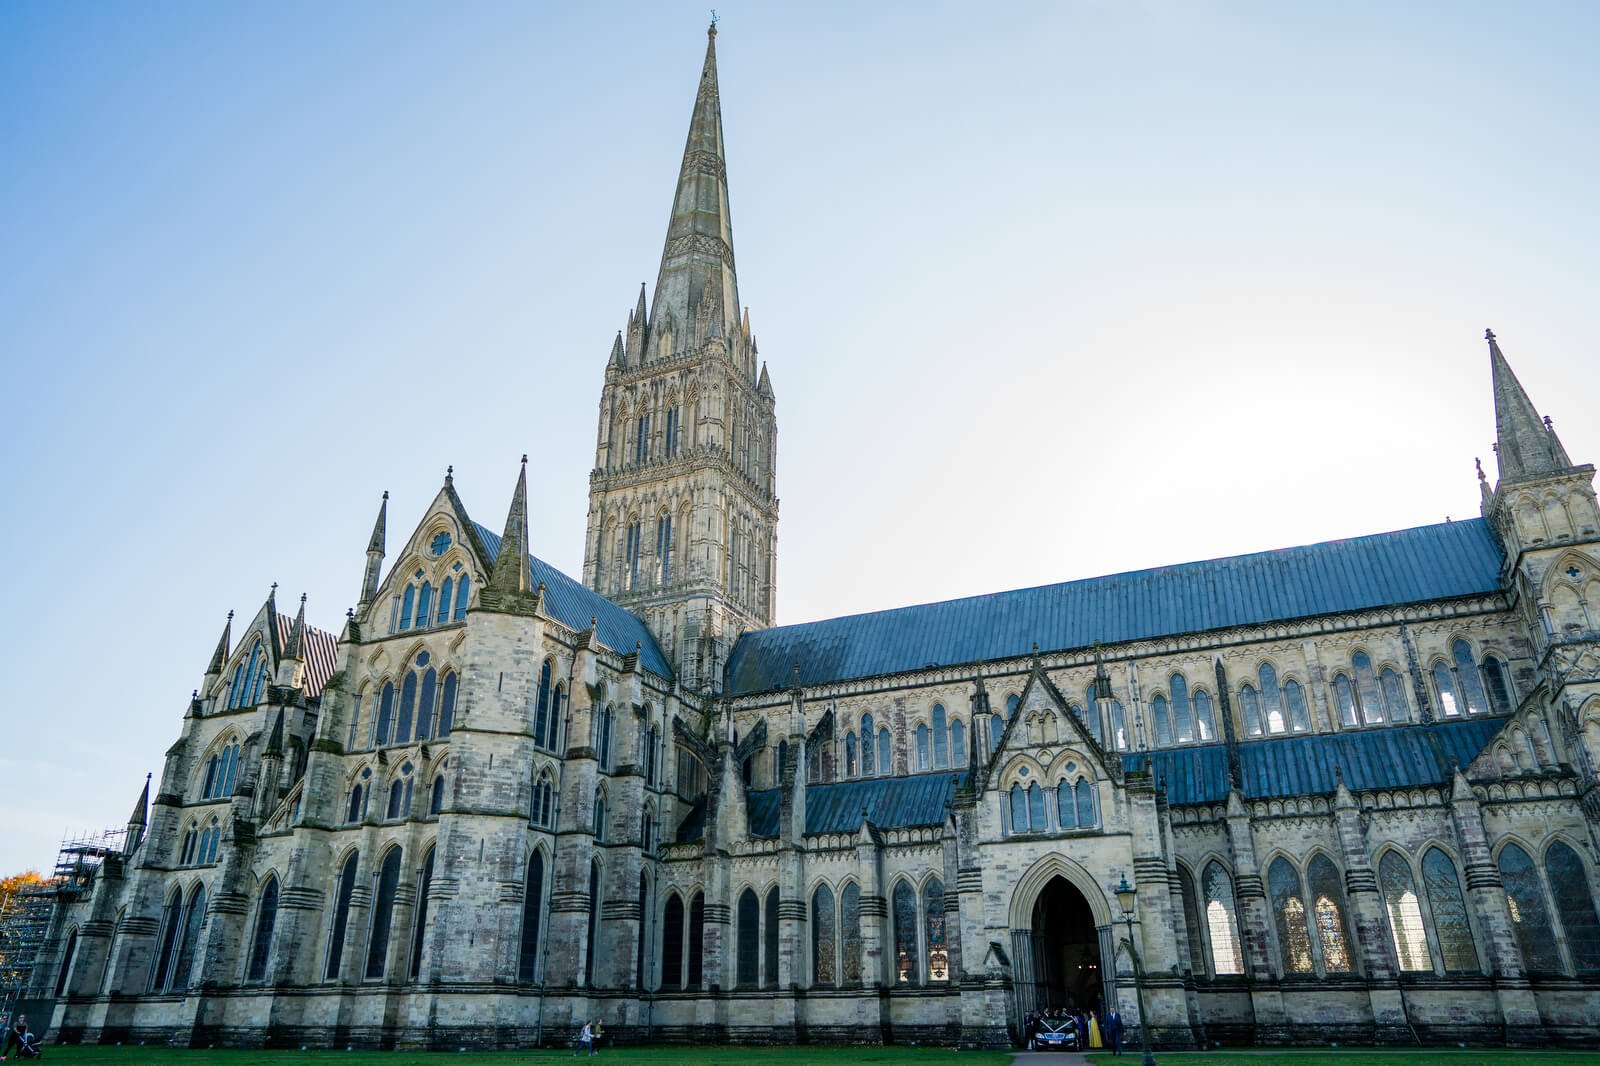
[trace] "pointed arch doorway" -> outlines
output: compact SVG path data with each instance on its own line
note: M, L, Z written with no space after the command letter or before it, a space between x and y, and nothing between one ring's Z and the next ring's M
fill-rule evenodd
M1018 1022L1026 1012L1058 1008L1102 1010L1115 998L1102 961L1111 944L1109 926L1098 923L1096 911L1080 889L1070 879L1057 873L1041 885L1027 914L1027 928L1012 928L1015 990Z

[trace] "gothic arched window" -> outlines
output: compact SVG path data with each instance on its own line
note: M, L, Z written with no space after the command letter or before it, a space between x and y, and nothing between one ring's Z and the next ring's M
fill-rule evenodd
M1057 820L1061 829L1072 829L1077 827L1077 821L1075 795L1071 782L1063 778L1057 783L1056 792Z
M1195 741L1194 721L1186 677L1180 673L1173 673L1169 678L1175 738L1181 744Z
M758 986L760 973L759 956L761 942L759 925L760 921L760 902L754 890L746 887L738 898L736 917L737 927L736 977L737 987L744 989L752 989Z
M1285 702L1289 712L1290 728L1296 732L1305 732L1311 729L1308 707L1303 688L1297 680L1289 679L1283 686Z
M178 865L187 866L193 863L198 850L199 840L199 827L192 822L186 829L183 835L180 850Z
M663 585L669 584L673 577L672 565L673 537L672 525L673 520L670 514L664 512L658 517L656 525L656 566L658 582Z
M519 954L518 976L520 981L529 982L536 980L541 928L542 909L544 890L544 853L536 847L529 856L525 876Z
M763 941L764 951L763 984L765 988L773 989L777 988L779 976L779 921L778 917L779 903L779 889L775 886L768 890L764 903L764 932Z
M1565 843L1558 841L1551 845L1545 856L1545 868L1564 938L1575 972L1581 976L1600 971L1600 922L1583 864L1577 853Z
M858 773L858 760L856 735L852 732L845 735L845 777L854 778Z
M420 588L417 600L416 623L418 628L426 627L431 620L433 587L430 581L424 581Z
M201 799L225 798L232 795L239 754L239 744L235 741L231 741L208 759L205 779Z
M1188 870L1181 864L1177 867L1185 921L1189 954L1189 971L1204 977L1207 971L1207 955L1204 949L1204 940L1200 918L1198 900L1193 879Z
M454 590L454 577L446 577L440 588L437 610L435 621L437 625L449 621Z
M454 620L460 621L464 619L467 612L471 579L469 575L462 575L457 585L453 615Z
M1268 890L1275 921L1284 974L1311 974L1314 969L1309 926L1299 876L1287 859L1279 857L1271 865L1268 872Z
M602 870L598 859L590 861L588 898L589 908L587 923L587 936L585 952L585 984L595 987L596 961L599 926L601 918L601 882Z
M675 891L668 896L663 913L662 938L662 971L661 988L666 989L677 989L683 986L683 959L685 914L682 900Z
M848 882L840 895L840 927L841 931L840 982L846 985L861 983L861 947L860 890L856 882Z
M947 768L950 764L947 740L947 718L944 706L936 703L933 707L931 717L931 727L933 750L933 766L937 769Z
M67 988L76 951L78 938L78 929L74 926L68 934L63 952L56 982L54 995L58 998L62 997Z
M1196 715L1197 732L1199 740L1203 742L1214 740L1216 734L1214 719L1212 712L1212 700L1208 692L1204 690L1197 690L1194 694L1193 699Z
M1035 831L1041 831L1047 828L1047 824L1043 790L1038 783L1034 782L1029 785L1026 791L1027 796L1029 827Z
M1218 861L1212 860L1206 867L1203 874L1203 888L1205 896L1205 918L1211 950L1212 972L1217 975L1235 975L1243 973L1243 966L1231 879Z
M1308 885L1313 902L1312 909L1325 972L1348 972L1353 969L1343 914L1343 900L1340 876L1330 860L1319 853L1310 863L1307 870Z
M1098 821L1095 805L1094 789L1087 779L1079 779L1074 789L1076 798L1077 822L1079 828L1089 828L1095 826Z
M1281 734L1287 731L1287 724L1282 707L1282 702L1275 667L1270 663L1262 663L1258 670L1258 676L1261 686L1261 696L1263 708L1265 729L1268 734Z
M1030 827L1026 794L1020 783L1014 783L1009 792L1009 801L1011 828L1012 832L1019 833L1028 831Z
M1241 712L1244 732L1248 736L1261 736L1263 732L1259 697L1253 685L1246 683L1242 688L1240 694Z
M1432 670L1443 717L1455 717L1462 713L1458 702L1455 682L1448 664L1440 660Z
M627 576L627 589L631 590L639 587L639 571L641 531L639 519L635 517L630 519L626 529L625 560L625 572Z
M598 717L596 741L597 756L601 770L608 771L612 768L611 760L614 719L614 709L608 704Z
M919 959L918 938L918 909L916 895L909 882L902 880L896 884L892 897L892 911L896 973L896 983L901 984L918 984Z
M206 911L207 896L204 884L196 884L191 891L185 907L176 961L169 978L169 988L182 989L189 987L193 979L194 957Z
M862 715L861 724L862 748L862 774L869 777L875 773L876 763L874 746L875 729L873 716L869 713Z
M893 772L893 764L891 756L891 738L889 729L885 726L880 726L877 739L877 760L880 774L889 774Z
M548 749L551 735L549 716L553 667L553 661L547 658L541 666L534 698L533 730L535 745Z
M437 693L437 674L435 669L429 668L423 676L415 736L416 740L424 740L429 737L434 713Z
M402 855L402 849L396 845L387 852L381 864L375 887L373 909L370 921L370 932L364 977L368 979L381 979L385 972L390 937L392 930L394 906L399 884Z
M945 895L942 881L936 877L930 880L923 890L924 930L928 961L927 978L930 982L941 982L949 980L949 959L946 941Z
M413 922L413 929L409 969L409 976L413 981L419 976L426 937L429 905L429 896L434 869L436 848L430 847L418 876L416 900Z
M251 948L245 979L252 982L264 980L271 946L277 911L279 891L277 878L270 875L260 894L254 935L251 939Z
M324 980L336 980L340 974L350 909L357 875L358 853L352 852L344 862L337 885L332 923L330 931L328 952L324 972Z
M836 934L834 896L828 885L822 884L813 892L811 906L813 984L826 987L833 986L837 980L837 972L835 964L835 942Z
M169 895L163 911L155 965L152 971L149 990L155 992L165 991L171 974L173 958L182 916L182 889L175 886Z
M1378 724L1384 722L1383 705L1376 677L1370 657L1365 652L1359 651L1352 656L1352 666L1355 676L1357 697L1363 724Z
M1398 853L1389 850L1378 865L1379 884L1389 919L1391 933L1401 971L1430 971L1432 967L1425 926L1410 867Z
M402 597L399 629L403 631L411 627L416 593L415 585L407 584Z
M1355 697L1355 690L1348 675L1342 672L1335 675L1333 685L1340 721L1343 726L1353 728L1359 724L1357 716Z
M1526 968L1530 971L1556 973L1562 970L1561 959L1556 946L1543 887L1536 868L1526 852L1514 842L1502 849L1499 861L1499 867L1507 898L1507 904Z
M1456 639L1451 647L1456 673L1460 686L1460 693L1464 697L1465 709L1469 714L1478 714L1487 712L1489 708L1488 699L1470 646L1465 639Z
M1163 747L1170 746L1173 742L1173 734L1171 716L1167 699L1164 695L1158 694L1153 697L1151 705L1155 745Z
M1493 655L1485 656L1482 666L1482 674L1485 682L1491 709L1497 713L1508 713L1514 708L1513 689L1508 670L1503 661Z
M441 692L440 705L436 735L439 740L448 739L452 731L458 688L458 675L452 670L445 674Z
M418 677L415 672L408 671L403 680L394 740L395 744L406 744L409 740L416 702Z
M596 843L605 843L607 838L608 824L608 816L607 801L603 791L599 791L594 798L592 816L592 826Z
M696 892L691 901L689 909L687 957L687 983L689 988L700 988L703 979L704 943L704 896L702 892Z
M1430 848L1424 855L1421 868L1437 941L1446 972L1472 972L1480 969L1467 909L1454 862L1437 846Z
M395 689L392 683L386 682L383 687L379 704L379 709L376 721L374 739L374 746L386 746L389 742L392 727L395 698Z
M952 755L952 766L963 767L968 764L968 755L965 726L962 720L958 718L952 718L950 725L950 743Z
M917 754L917 768L919 770L928 770L930 753L929 748L929 730L926 724L920 722L915 731Z
M1398 673L1392 668L1386 666L1380 675L1379 682L1383 697L1385 719L1391 722L1405 722L1410 720L1410 710L1403 681Z
M445 775L441 772L435 776L430 788L429 813L433 815L439 815L442 811L445 789Z

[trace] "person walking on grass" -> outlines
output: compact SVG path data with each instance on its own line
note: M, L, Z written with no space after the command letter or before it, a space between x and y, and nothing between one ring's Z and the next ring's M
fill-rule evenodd
M1119 1012L1113 1005L1107 1013L1104 1028L1106 1042L1110 1045L1113 1055L1120 1055L1123 1031L1123 1022Z
M574 1051L574 1057L577 1057L580 1049L586 1050L589 1056L594 1056L594 1034L592 1024L586 1020L577 1039Z

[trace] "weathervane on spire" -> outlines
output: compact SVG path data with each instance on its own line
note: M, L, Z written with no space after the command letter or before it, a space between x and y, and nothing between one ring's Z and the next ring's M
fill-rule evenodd
M717 13L715 9L711 9L710 32L715 34L717 25L720 21L720 17Z

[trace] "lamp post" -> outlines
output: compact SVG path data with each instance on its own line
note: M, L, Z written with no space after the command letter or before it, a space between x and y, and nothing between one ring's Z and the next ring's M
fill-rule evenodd
M1127 926L1127 937L1125 941L1133 966L1143 1055L1142 1066L1156 1066L1156 1060L1151 1048L1150 1027L1146 1011L1142 986L1143 975L1141 960L1133 941L1133 924L1136 889L1129 883L1124 872L1115 892Z

